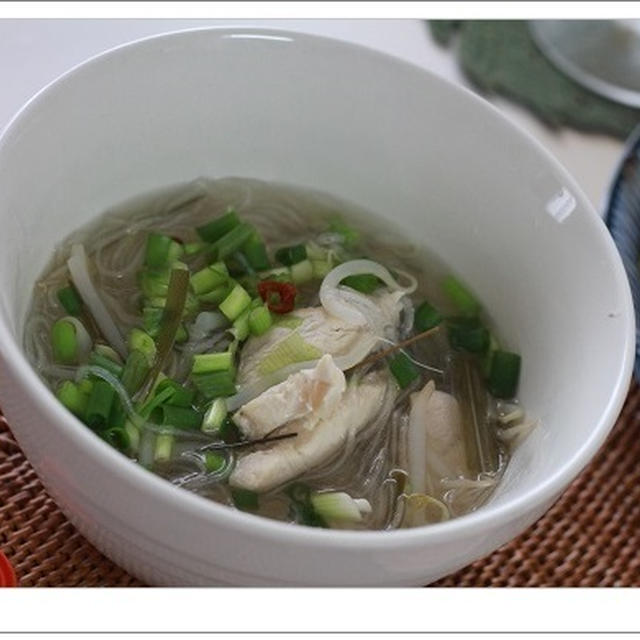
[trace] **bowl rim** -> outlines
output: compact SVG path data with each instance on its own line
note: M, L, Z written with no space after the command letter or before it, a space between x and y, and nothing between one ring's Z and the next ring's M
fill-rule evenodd
M96 65L149 46L155 46L172 39L186 39L204 33L217 37L241 36L286 41L292 44L299 42L336 49L388 65L395 65L430 78L430 82L475 104L475 108L500 121L505 130L534 149L545 163L559 175L585 211L587 222L602 243L603 253L613 267L613 281L627 302L623 311L624 351L612 385L609 401L595 421L589 436L553 474L529 490L497 506L489 504L475 512L441 523L409 529L362 531L330 530L296 526L232 509L175 486L158 476L147 471L105 443L62 406L31 366L18 342L0 316L0 350L6 363L7 373L44 415L49 415L57 430L61 430L90 456L96 456L113 473L148 494L195 518L230 529L246 527L255 534L287 543L328 548L371 550L392 546L405 547L456 540L497 521L506 524L546 504L558 496L592 458L612 428L624 402L632 370L635 339L632 298L626 275L615 246L593 206L573 178L561 164L533 135L521 128L495 106L465 87L455 84L420 66L369 47L334 38L262 26L236 26L229 24L180 29L139 38L102 51L73 66L44 86L19 109L0 133L0 155L23 119L45 102L50 92L64 89L65 84L90 71ZM80 485L73 488L86 496ZM159 542L164 539L145 532ZM207 560L198 556L200 562Z

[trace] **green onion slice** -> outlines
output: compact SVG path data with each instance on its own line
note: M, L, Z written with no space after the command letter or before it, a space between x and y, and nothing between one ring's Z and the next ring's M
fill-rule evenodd
M213 243L228 233L241 223L236 213L232 208L227 213L205 225L195 228L198 234L205 242Z
M399 352L393 357L389 359L388 365L393 375L401 389L407 388L410 384L420 376L420 372L416 366L405 353Z
M519 381L521 365L521 356L515 353L501 350L496 350L493 354L490 367L490 371L487 383L489 390L495 397L506 399L514 397L516 394Z
M306 259L307 257L307 253L306 246L302 244L281 248L276 251L275 257L278 262L286 266L294 265Z

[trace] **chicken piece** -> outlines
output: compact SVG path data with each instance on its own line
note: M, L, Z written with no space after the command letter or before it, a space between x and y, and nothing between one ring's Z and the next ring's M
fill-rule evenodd
M307 369L291 375L283 382L270 388L240 408L234 415L233 419L247 439L253 440L264 437L275 429L293 420L299 419L315 411L319 417L327 417L334 411L346 388L344 373L334 364L332 356L324 355L313 369Z
M329 315L322 306L299 309L293 312L288 321L296 326L276 326L262 336L249 338L243 346L238 372L237 380L240 385L252 384L266 373L263 363L272 354L295 332L300 338L300 345L304 346L307 353L306 358L310 360L316 359L325 354L330 354L335 358L349 353L357 346L366 354L378 344L378 337L368 328L351 325L336 317ZM379 310L382 326L397 327L400 313L402 307L399 301L402 293L385 291L370 297Z
M322 416L317 412L291 422L282 431L298 433L296 437L276 443L266 449L249 453L239 458L229 480L232 486L259 492L265 492L289 481L326 461L339 452L349 439L356 434L381 412L390 410L390 401L397 391L386 372L374 372L366 376L358 383L349 385L330 415Z
M461 412L457 401L452 395L435 389L435 382L429 381L422 390L411 395L411 403L408 438L409 477L413 493L428 494L438 499L442 499L441 479L468 476L468 469L464 444Z

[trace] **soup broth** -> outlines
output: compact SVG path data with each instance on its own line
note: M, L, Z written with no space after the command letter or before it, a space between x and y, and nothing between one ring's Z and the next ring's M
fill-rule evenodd
M114 208L63 241L35 286L24 337L26 352L35 369L64 405L97 434L134 461L179 486L226 505L279 520L311 526L360 529L389 529L435 523L475 510L489 498L508 461L510 449L532 428L516 399L520 356L501 347L496 331L475 296L440 261L400 235L383 219L327 194L257 180L230 178L197 180L136 198Z

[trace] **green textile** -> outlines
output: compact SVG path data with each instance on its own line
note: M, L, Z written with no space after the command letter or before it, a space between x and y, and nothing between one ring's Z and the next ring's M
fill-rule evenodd
M503 95L527 107L544 122L554 128L564 126L586 131L600 132L624 139L640 121L640 110L615 103L588 90L563 74L539 51L529 32L526 21L430 21L430 28L433 39L444 47L456 44L459 63L466 76L481 93Z

